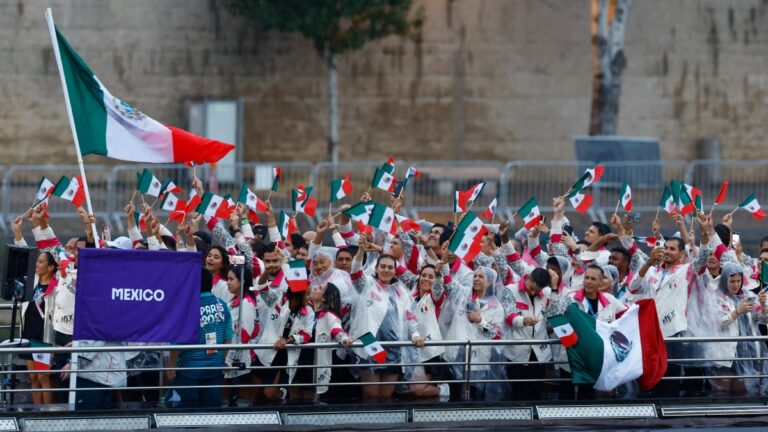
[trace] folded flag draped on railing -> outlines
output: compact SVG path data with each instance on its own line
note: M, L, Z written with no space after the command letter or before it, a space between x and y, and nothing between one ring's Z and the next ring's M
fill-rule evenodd
M144 114L129 104L113 96L98 79L85 62L57 29L56 36L71 109L81 153L84 155L95 154L128 161L152 163L174 163L191 161L199 164L217 162L236 147L235 146L195 135L183 130L162 124Z
M666 346L660 329L654 299L644 299L633 305L616 321L609 323L598 320L582 311L576 303L570 304L563 314L547 318L566 350L574 384L582 384L593 385L596 390L610 391L622 384L637 379L642 389L647 390L654 387L662 378L667 369L667 355Z

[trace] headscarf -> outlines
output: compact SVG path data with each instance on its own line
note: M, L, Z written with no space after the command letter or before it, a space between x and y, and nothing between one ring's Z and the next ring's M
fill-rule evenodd
M330 263L330 267L326 271L319 275L310 272L310 288L313 289L329 282L337 286L340 292L342 305L348 305L354 302L356 293L352 285L351 277L346 271L338 269L333 266L338 249L333 247L320 247L310 259L313 260L319 257L323 257L328 259Z
M484 298L492 297L496 295L497 292L501 293L500 289L503 288L498 286L500 282L498 276L498 272L490 267L486 266L479 266L476 271L483 271L485 274L486 284Z
M610 279L611 285L610 293L615 295L618 289L619 281L620 283L619 276L619 272L616 266L609 264L602 266L602 268L604 273L604 277Z

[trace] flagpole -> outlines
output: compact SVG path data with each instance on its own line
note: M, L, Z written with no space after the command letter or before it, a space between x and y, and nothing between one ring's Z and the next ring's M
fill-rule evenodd
M620 198L617 202L617 204L615 209L613 213L613 214L617 214L618 209L620 204L621 204L621 200Z
M81 152L76 128L62 64L51 8L46 8L45 15L53 50L59 73L69 121L75 147L79 168L83 182L83 186L86 200L87 210L89 214L93 214L93 212L84 165ZM75 409L76 395L76 386L78 363L78 353L74 351L71 355L70 366L70 391L68 396L69 410ZM91 224L91 228L93 232L95 248L99 248L99 235L95 224ZM77 340L73 340L72 345L76 349L79 344Z
M717 205L716 201L714 204L713 202L713 205L708 215L711 216L716 205Z
M133 193L131 197L130 201L132 204L135 198L136 192L137 194L137 189L134 189Z
M737 206L734 210L729 213L731 215L733 215L735 212L739 210L740 206Z

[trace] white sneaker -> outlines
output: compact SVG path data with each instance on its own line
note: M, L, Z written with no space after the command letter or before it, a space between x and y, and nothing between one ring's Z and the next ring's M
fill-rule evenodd
M447 383L443 383L438 385L439 389L439 396L442 398L446 398L450 397L450 389L448 384Z

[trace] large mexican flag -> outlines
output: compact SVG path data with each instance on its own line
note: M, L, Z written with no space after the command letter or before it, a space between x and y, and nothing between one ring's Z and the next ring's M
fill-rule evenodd
M612 390L622 384L637 379L643 391L652 388L662 379L667 367L667 351L658 321L654 299L647 299L639 301L628 309L618 320L610 323L600 321L582 311L576 303L570 304L564 313L547 319L566 350L574 384L584 384L593 385L595 389L603 391Z
M82 155L96 154L122 160L149 163L193 162L198 164L216 162L225 156L235 146L192 134L186 131L163 124L147 116L134 107L112 95L93 73L85 62L57 29L55 43L61 59L61 65L69 97L69 102Z

